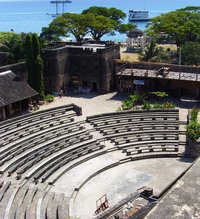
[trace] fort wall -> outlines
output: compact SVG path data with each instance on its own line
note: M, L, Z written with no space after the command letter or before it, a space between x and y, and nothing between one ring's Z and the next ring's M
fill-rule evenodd
M23 80L26 81L27 81L28 75L26 66L26 62L21 62L12 64L8 65L2 66L0 68L0 72L2 72L10 70Z
M66 89L74 85L82 87L83 86L89 87L98 91L101 93L106 93L115 87L115 74L114 70L115 60L120 58L119 46L111 43L107 44L103 42L96 44L94 42L89 44L67 43L66 45L62 44L58 44L54 45L50 48L43 50L44 70L46 85L47 90L57 92L61 89Z

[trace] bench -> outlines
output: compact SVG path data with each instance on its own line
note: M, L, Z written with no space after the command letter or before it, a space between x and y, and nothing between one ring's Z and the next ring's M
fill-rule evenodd
M43 130L39 133L34 133L30 135L25 137L22 139L18 139L18 140L7 145L1 150L1 154L7 152L5 151L9 151L11 147L12 149L15 147L25 144L32 144L30 143L35 142L39 139L46 139L46 140L51 138L51 133L58 133L58 135L62 133L69 133L70 131L74 131L75 129L79 127L79 129L83 129L84 127L79 125L82 123L69 123L67 127L64 123L64 125L62 125L55 127L51 127L45 130ZM38 135L39 134L41 135Z
M11 158L19 154L24 151L36 146L37 145L50 140L54 138L60 137L64 135L82 130L83 130L83 127L78 124L76 124L72 126L65 127L64 131L60 133L60 131L61 130L57 129L56 132L59 132L55 134L51 134L56 131L55 130L55 129L51 132L50 130L47 135L47 133L43 131L42 133L45 133L42 135L37 136L39 137L33 138L37 135L34 135L29 138L23 139L21 143L20 141L16 142L16 144L12 144L8 146L2 151L1 152L0 160L1 160L0 164L1 166L4 162L9 160L9 155L10 157ZM12 157L10 156L13 152L14 155ZM28 141L26 142L25 140L27 139ZM47 137L44 136L48 135L47 136Z
M159 145L153 145L149 146L139 147L138 149L134 148L136 149L131 148L133 149L126 149L122 152L126 153L127 156L138 154L144 153L157 152L178 152L178 147L172 145L170 146L163 147Z
M112 135L113 134L120 133L118 134L125 133L136 131L142 131L143 129L143 131L147 130L145 131L154 130L172 130L176 131L180 128L178 126L174 125L155 125L151 124L147 126L131 127L127 126L123 127L118 127L111 129L109 129L101 130L100 134L101 133L104 135L109 135L110 138Z
M73 160L86 154L88 154L98 150L100 150L105 147L102 145L96 146L98 145L91 145L90 147L82 149L77 150L76 152L71 155L68 156L68 159L66 159L66 156L60 163L58 162L52 167L54 168L52 168L45 173L44 174L41 179L41 182L45 182L48 178L60 168L71 161L73 161Z
M53 116L57 114L57 112L61 112L60 111L64 112L73 111L73 112L77 110L74 110L75 106L74 104L69 104L71 105L67 105L58 107L51 109L49 109L37 112L27 114L16 117L0 122L0 132L1 134L3 129L4 130L8 126L12 124L17 124L17 126L20 126L20 123L18 123L19 121L24 122L24 121L29 122L32 120L30 119L35 119L42 118L48 116Z
M23 201L20 206L16 209L15 215L15 219L27 218L25 216L27 206L31 204L33 200L35 195L37 194L38 188L39 187L32 186L27 190L27 194L26 192L25 196L21 196L23 197Z
M89 132L82 131L78 133L75 133L78 135L77 138L73 139L73 140L68 136L67 140L66 137L67 136L61 136L57 138L54 138L53 141L47 142L45 142L39 145L37 145L37 148L34 148L30 151L26 152L26 154L25 154L20 157L19 158L20 162L15 161L15 165L12 165L12 167L10 167L8 172L9 174L9 176L14 172L20 167L31 160L37 157L41 157L46 158L46 152L48 156L52 154L58 150L60 150L64 147L61 146L60 148L59 143L61 143L63 139L65 143L69 143L67 144L69 145L65 144L65 147L73 144L74 143L80 142L86 140L91 139L91 135L89 135ZM74 132L71 136L71 137L74 136ZM56 148L55 145L56 143L58 143ZM81 139L81 136L85 136L83 137Z
M152 140L150 141L159 140L179 140L179 135L171 134L168 133L167 135L165 134L157 134L155 133L154 135L150 135L130 136L129 138L116 140L117 139L113 139L113 140L115 144L116 145L125 144L138 141L143 141Z
M92 123L94 121L102 120L106 120L111 118L113 119L123 117L140 116L140 118L143 114L144 116L157 115L161 115L166 116L166 114L169 115L176 115L178 118L178 115L179 111L175 109L171 109L167 110L166 109L164 110L152 110L148 111L140 110L132 110L119 112L113 113L108 113L92 116L87 117L86 120L88 122Z
M132 116L122 117L118 117L114 119L101 120L97 122L94 122L92 123L94 127L100 127L114 124L134 122L149 121L177 121L179 118L176 116L169 116L163 115L157 116L159 115L152 116L154 115L150 115L148 116L143 117L141 116L136 116L130 117Z
M177 125L178 127L178 123L177 121L173 121L169 120L168 121L164 120L163 121L155 120L138 121L134 120L136 121L124 122L122 121L118 123L116 123L105 125L97 126L94 128L98 131L104 130L105 129L117 127L122 126L143 126L151 124L166 124L164 125L170 124Z
M9 181L7 182L2 184L2 186L0 190L0 203L2 201L3 197L4 197L6 192L9 188L11 184L11 181Z
M37 124L41 121L55 120L61 118L65 118L63 117L68 116L68 118L71 114L71 117L76 115L76 113L68 111L70 112L66 113L63 113L59 115L53 115L50 113L47 114L51 117L47 118L44 118L37 114L27 116L24 118L17 118L13 121L8 121L7 120L5 125L1 125L0 131L0 135L12 129L19 129L24 126L31 124Z
M5 135L3 139L2 137L2 142L0 146L2 147L3 146L26 136L43 130L49 128L49 127L58 126L65 123L65 124L68 123L72 122L75 120L72 118L67 118L69 117L65 118L65 121L49 121L49 120L44 123L44 121L40 121L39 125L34 126L34 124L28 124L26 127L20 127L25 129L24 131L23 129L17 130L20 132L15 132L18 131L14 129L9 132L5 132ZM26 128L29 127L29 129ZM9 135L9 139L8 137Z
M176 140L162 140L154 141L148 140L150 141L144 141L140 142L136 141L138 142L133 142L125 144L118 145L117 148L120 150L122 150L133 147L141 147L143 145L150 145L155 144L153 145L157 144L164 145L164 146L170 144L170 145L175 144L173 145L178 145L178 141Z
M92 139L85 142L76 144L71 146L72 147L66 148L54 154L53 156L46 160L41 164L37 167L32 170L34 171L30 171L32 172L28 174L28 177L30 177L34 176L34 180L36 180L42 176L43 172L46 172L49 167L50 169L52 164L53 167L59 159L61 159L66 156L69 156L70 153L74 153L75 152L79 149L85 147L86 147L91 144L96 144L96 141ZM101 145L100 144L99 142L97 146ZM50 165L48 167L47 169L47 165ZM27 178L26 176L25 178Z

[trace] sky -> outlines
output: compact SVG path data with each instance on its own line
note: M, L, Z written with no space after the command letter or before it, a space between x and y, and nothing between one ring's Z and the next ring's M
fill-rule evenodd
M38 1L42 1L40 0L0 0L0 2L27 2ZM41 0L44 1L51 1L49 0Z

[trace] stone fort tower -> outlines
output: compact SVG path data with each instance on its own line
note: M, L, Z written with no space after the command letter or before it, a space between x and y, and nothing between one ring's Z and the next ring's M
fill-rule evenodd
M62 89L65 91L69 91L71 90L79 92L88 92L92 90L98 91L100 93L105 93L110 91L115 88L114 60L120 58L120 54L119 45L112 43L104 42L100 42L96 43L92 42L93 43L66 43L58 44L43 50L44 71L45 85L47 92L56 93Z

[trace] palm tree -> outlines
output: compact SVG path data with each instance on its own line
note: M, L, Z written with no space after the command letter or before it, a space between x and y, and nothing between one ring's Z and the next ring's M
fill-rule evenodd
M152 58L158 55L160 50L159 49L157 46L156 42L157 41L153 40L146 46L144 53L141 54L139 58L141 61L151 61Z

